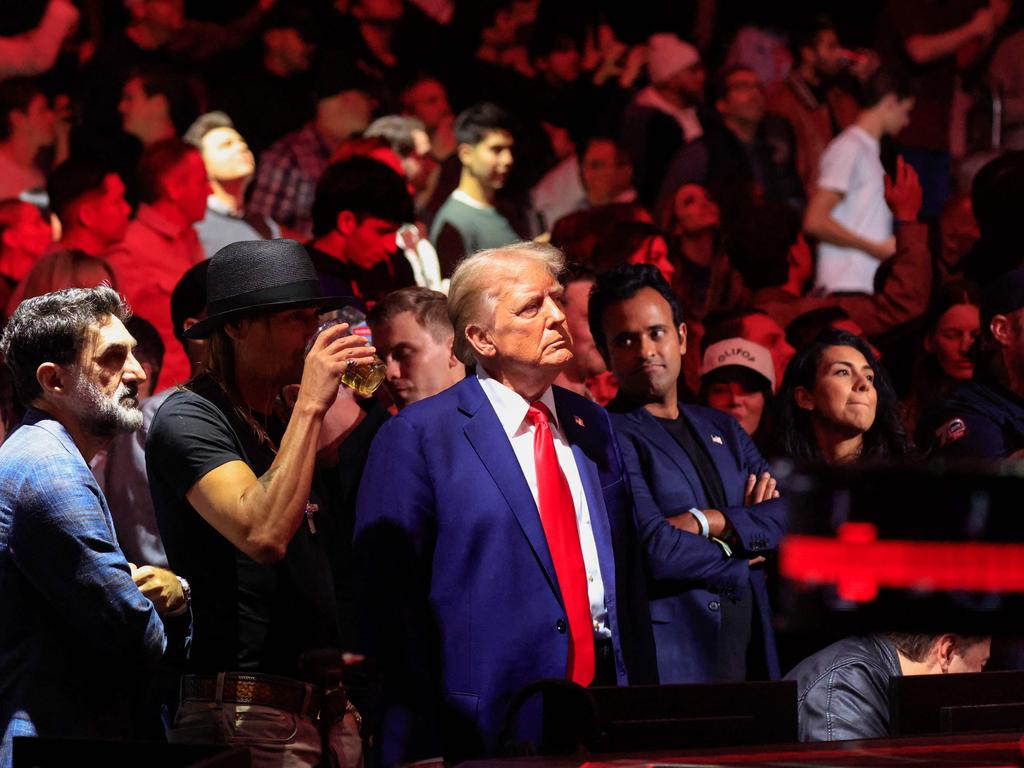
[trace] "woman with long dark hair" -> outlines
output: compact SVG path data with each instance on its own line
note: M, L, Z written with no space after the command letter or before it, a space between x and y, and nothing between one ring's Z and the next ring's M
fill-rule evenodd
M979 304L981 292L975 284L967 280L958 279L942 285L933 299L925 321L923 345L915 362L910 391L905 400L904 423L908 434L913 435L921 414L933 404L944 397L957 385L972 378L975 364L969 353L980 332Z
M823 461L829 463L846 463L868 458L905 455L909 449L899 414L899 404L886 375L868 343L848 331L829 329L797 354L789 364L777 400L775 454L800 461Z

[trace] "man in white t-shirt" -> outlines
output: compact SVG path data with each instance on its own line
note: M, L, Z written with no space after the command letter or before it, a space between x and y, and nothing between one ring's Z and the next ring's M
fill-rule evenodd
M894 255L893 217L885 201L885 172L880 161L879 142L883 135L897 135L908 122L915 100L904 85L885 72L880 72L866 87L868 99L856 122L831 141L821 158L816 188L809 201L804 219L804 232L818 239L816 287L829 293L848 292L873 293L875 273L880 263Z

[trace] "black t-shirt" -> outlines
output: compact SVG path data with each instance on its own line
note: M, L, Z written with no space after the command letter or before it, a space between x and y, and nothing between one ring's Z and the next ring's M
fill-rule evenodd
M751 640L753 615L752 602L749 594L741 596L737 594L721 595L720 606L721 623L718 639L717 667L715 677L721 682L746 680L747 655ZM720 510L727 506L727 500L721 478L709 454L695 435L691 424L681 414L675 419L657 419L663 428L672 436L694 465L710 507Z
M147 438L147 470L158 524L172 570L188 579L192 588L193 644L187 671L209 673L230 670L254 671L299 677L298 658L306 650L340 647L340 632L331 568L323 535L314 534L305 520L292 538L283 561L269 566L258 563L236 548L200 516L188 502L185 494L207 473L231 461L244 461L258 477L269 468L275 455L236 412L221 389L208 377L199 377L189 390L175 391L158 411ZM277 444L285 426L273 416L267 419L267 433Z

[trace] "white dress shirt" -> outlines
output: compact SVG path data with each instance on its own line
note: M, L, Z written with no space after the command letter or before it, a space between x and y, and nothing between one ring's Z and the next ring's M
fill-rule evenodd
M588 594L595 633L602 637L611 637L611 632L607 625L604 588L587 500L571 446L557 420L557 413L552 390L549 386L540 399L551 414L550 425L559 464L568 482L575 509L577 526L587 580ZM531 404L514 391L487 375L482 366L478 366L478 379L509 440L534 499L538 500L537 478L534 454L534 426L526 415Z

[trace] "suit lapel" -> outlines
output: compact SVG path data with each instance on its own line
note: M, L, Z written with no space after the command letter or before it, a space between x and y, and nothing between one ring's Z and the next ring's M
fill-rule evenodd
M556 595L560 597L553 565L536 503L523 474L517 458L496 414L483 392L475 376L469 376L461 385L460 408L469 418L464 427L464 432L477 455L508 504Z
M627 414L627 417L642 425L645 435L655 446L669 457L679 468L691 487L694 499L700 500L700 504L706 504L705 491L691 459L685 453L676 441L646 409L640 408Z
M606 603L613 599L616 593L614 560L613 535L606 506L598 467L592 456L594 450L606 451L605 446L594 443L598 424L587 426L586 420L572 408L571 399L563 397L560 388L555 387L554 392L558 420L571 446L586 498L597 550L600 570L606 596Z

